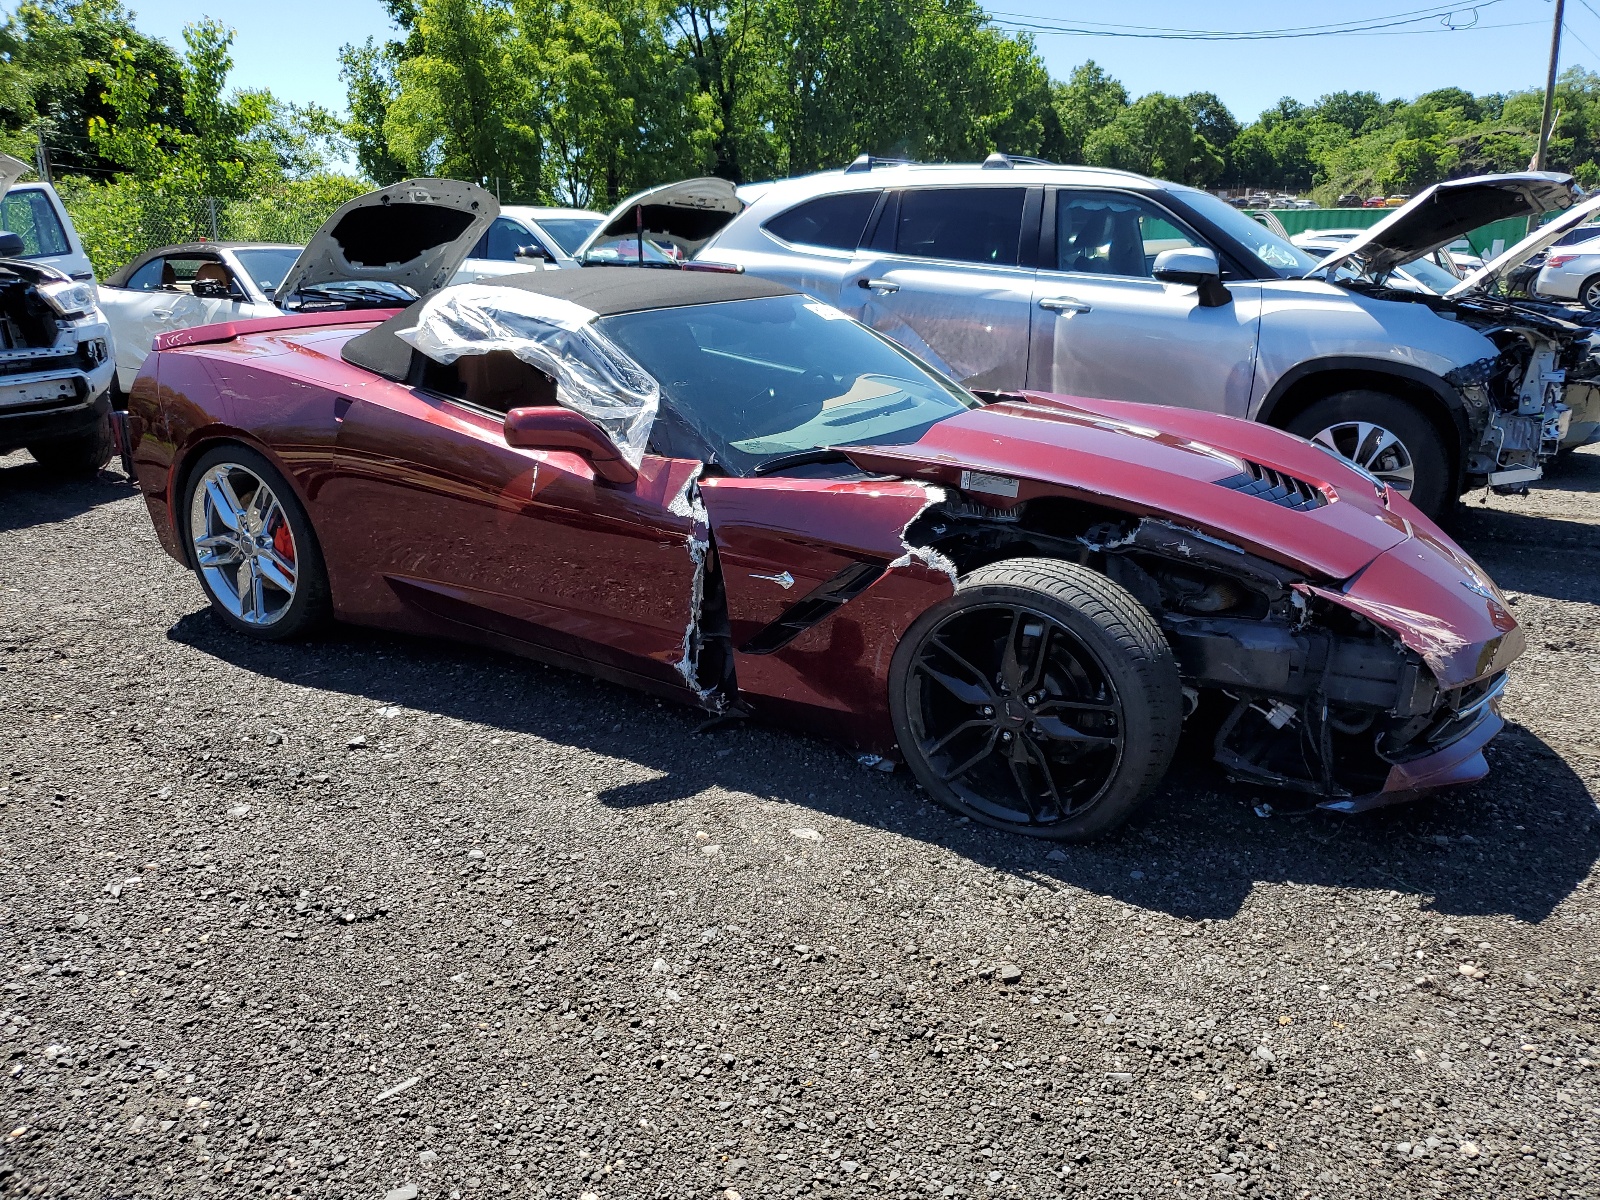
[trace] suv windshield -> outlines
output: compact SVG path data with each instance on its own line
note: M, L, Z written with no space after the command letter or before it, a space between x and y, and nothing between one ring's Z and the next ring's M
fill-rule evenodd
M973 396L935 374L896 346L827 305L795 294L615 315L598 321L598 326L659 382L662 402L651 439L657 453L716 462L735 475L753 475L765 461L839 445L913 442L934 423L979 404Z
M1313 268L1316 260L1222 199L1205 192L1184 190L1180 197L1182 201L1250 250L1258 260L1283 278L1296 278Z

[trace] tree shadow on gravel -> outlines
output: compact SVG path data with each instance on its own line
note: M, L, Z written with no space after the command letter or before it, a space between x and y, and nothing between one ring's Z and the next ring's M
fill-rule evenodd
M891 775L861 768L843 751L806 737L751 723L731 723L698 733L706 715L567 671L468 647L342 627L316 643L263 645L237 637L202 611L181 619L169 632L170 639L262 676L464 721L632 762L652 777L601 790L598 802L616 808L670 807L714 787L766 796L808 810L938 844L984 867L1076 887L1140 907L1192 919L1233 917L1259 883L1412 893L1441 913L1460 916L1502 914L1538 923L1589 874L1600 855L1600 817L1584 782L1551 750L1526 730L1512 726L1490 748L1491 776L1472 788L1355 817L1324 813L1291 793L1269 793L1228 783L1201 755L1183 750L1161 792L1123 829L1096 844L1061 847L960 822L915 789L903 767Z
M24 454L0 455L0 532L62 522L97 507L130 497L137 491L131 481L117 469L103 469L92 478L64 479L47 471Z

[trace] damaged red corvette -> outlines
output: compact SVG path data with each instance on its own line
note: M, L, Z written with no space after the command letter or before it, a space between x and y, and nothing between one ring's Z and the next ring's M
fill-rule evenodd
M1186 721L1207 737L1231 777L1308 792L1326 807L1353 812L1484 775L1483 747L1502 727L1496 703L1524 636L1493 583L1448 537L1375 478L1314 445L1265 426L1196 411L1030 394L974 397L829 306L748 275L596 267L444 288L400 312L309 315L183 331L160 339L132 391L124 443L165 549L193 570L222 622L255 638L290 638L329 618L493 645L705 706L821 733L866 752L904 760L932 795L970 818L1031 835L1079 840L1118 825L1165 774Z

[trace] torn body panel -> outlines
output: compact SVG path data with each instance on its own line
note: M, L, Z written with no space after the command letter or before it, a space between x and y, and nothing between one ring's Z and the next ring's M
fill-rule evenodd
M718 477L702 480L701 493L710 518L726 601L741 702L756 714L792 720L862 749L888 755L895 746L887 708L887 671L900 635L926 608L953 593L952 575L907 545L902 534L943 492L900 480L841 481L786 479L780 489L771 480ZM809 600L811 613L796 610Z

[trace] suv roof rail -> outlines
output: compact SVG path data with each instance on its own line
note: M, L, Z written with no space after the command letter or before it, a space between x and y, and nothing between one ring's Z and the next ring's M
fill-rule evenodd
M987 156L981 165L983 169L1010 169L1017 165L1042 166L1053 166L1060 165L1038 157L1011 154L999 151L995 151Z
M876 167L889 166L910 165L912 160L904 159L876 157L863 152L858 156L844 169L844 173L856 173L869 171Z

